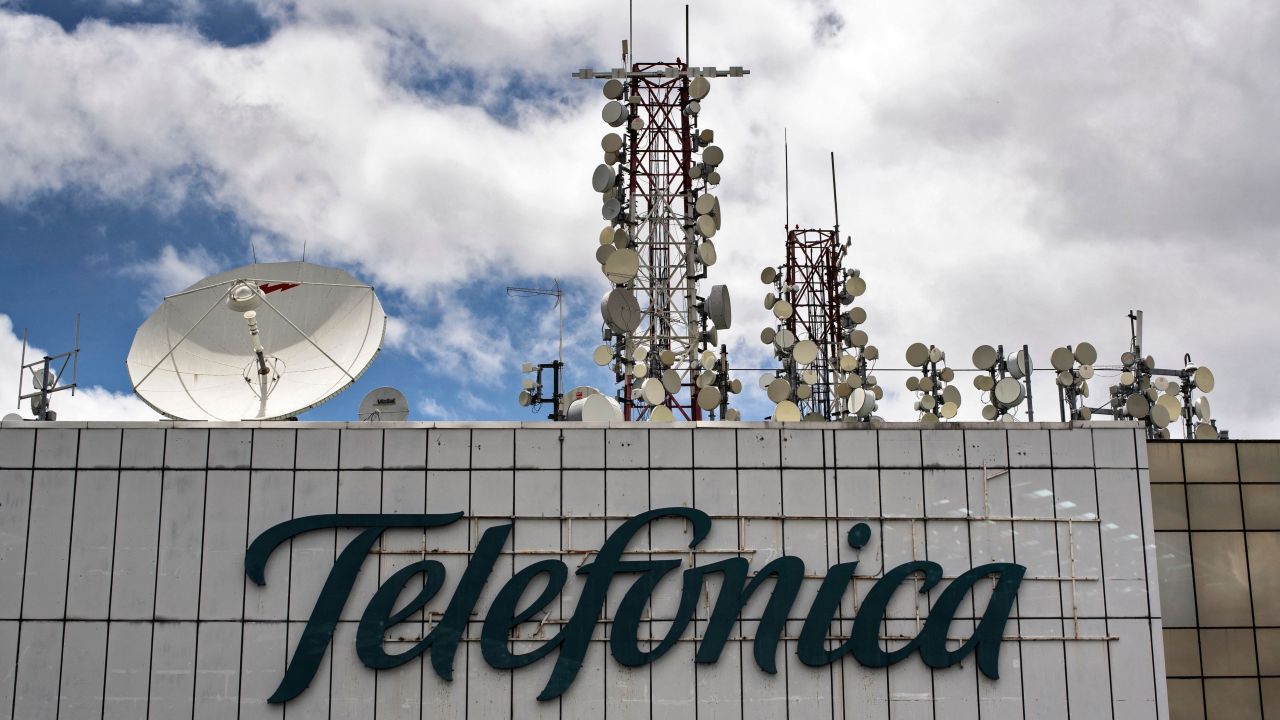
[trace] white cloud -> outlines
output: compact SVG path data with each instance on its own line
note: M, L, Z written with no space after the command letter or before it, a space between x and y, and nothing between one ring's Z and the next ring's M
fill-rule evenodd
M145 283L138 303L148 314L161 304L165 296L181 291L215 272L222 263L214 258L201 246L179 249L167 243L156 257L131 263L120 268L120 275L141 280Z
M841 221L871 288L863 303L885 367L899 367L905 345L920 339L946 347L959 368L979 343L1030 344L1039 359L1058 345L1089 339L1112 361L1127 342L1126 310L1147 309L1148 349L1165 365L1188 351L1220 376L1214 409L1236 436L1280 434L1280 420L1249 388L1257 358L1280 354L1280 341L1266 329L1280 297L1267 272L1280 264L1280 219L1273 199L1280 184L1280 152L1269 137L1280 116L1270 74L1278 51L1276 9L1265 2L1043 8L983 2L952 5L722 0L694 6L694 63L748 66L750 77L716 82L701 118L725 148L724 225L710 282L730 284L738 313L726 337L738 366L773 363L756 336L768 319L760 303L759 267L782 260L782 127L791 129L791 221L811 226L831 223L826 151L835 150L840 171ZM600 97L592 84L567 79L579 65L612 66L627 22L623 3L424 3L401 0L258 0L281 28L262 44L229 50L173 27L115 27L88 22L69 35L48 20L0 12L0 183L0 202L20 202L46 190L75 186L126 202L170 206L193 194L232 210L246 226L279 244L258 249L261 256L296 257L307 242L309 256L358 265L376 284L410 294L429 323L392 322L387 344L450 370L494 379L519 354L554 351L553 315L516 328L510 314L441 302L442 289L505 276L556 275L602 291L592 256L599 219L587 179L598 155ZM682 53L681 2L648 3L636 18L636 47L644 58ZM569 360L586 369L598 322L588 302L586 314L567 317ZM1055 418L1049 386L1036 389L1042 418ZM886 417L907 419L910 402L886 403ZM748 381L746 407L759 407L759 391ZM965 377L967 416L979 406ZM900 387L904 375L884 371L881 382Z
M70 390L58 392L52 396L50 403L59 420L109 420L120 421L161 419L159 415L131 394L115 393L98 386L83 386L76 389L74 396ZM16 370L21 366L22 350L21 336L15 333L11 318L0 312L0 370L0 407L6 415L14 411L25 418L32 418L29 404L24 403L20 410L14 408L19 393ZM27 350L27 362L44 356L45 350L28 345ZM31 386L25 383L20 389L23 394L31 392ZM29 383L30 377L25 377L22 382Z

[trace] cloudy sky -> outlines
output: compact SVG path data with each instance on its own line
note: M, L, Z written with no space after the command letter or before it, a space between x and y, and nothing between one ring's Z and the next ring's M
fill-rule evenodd
M613 68L628 26L625 1L225 0L0 0L0 370L0 394L12 399L23 327L41 352L69 347L75 314L82 315L81 393L57 402L62 418L154 418L131 394L124 362L135 329L165 296L210 273L251 261L307 259L344 267L376 286L392 318L384 351L357 387L305 417L350 419L363 392L388 383L406 391L416 419L529 419L515 403L521 361L552 359L557 330L549 301L506 298L504 286L565 283L569 384L612 385L588 357L599 333L598 299L607 286L592 258L601 221L589 181L604 130L598 84L569 77L578 67ZM1162 366L1177 366L1186 352L1218 375L1213 414L1237 437L1280 437L1280 412L1262 391L1279 350L1275 272L1280 268L1280 7L1273 2L961 3L694 0L691 56L694 65L746 65L750 77L715 82L701 118L727 152L720 189L725 218L711 281L728 283L735 299L735 327L725 334L736 366L761 367L770 361L757 335L766 322L758 270L782 260L784 126L790 136L792 220L811 227L831 224L827 152L837 153L842 227L869 284L867 329L882 352L885 418L912 419L901 354L912 341L936 343L963 369L976 344L1029 345L1042 366L1056 346L1091 340L1110 364L1128 344L1128 310L1146 311L1146 348ZM667 60L683 53L683 3L649 0L633 25L637 59ZM744 372L743 418L770 412L753 372ZM1056 419L1049 372L1037 380L1043 419ZM965 417L977 414L979 398L964 376Z

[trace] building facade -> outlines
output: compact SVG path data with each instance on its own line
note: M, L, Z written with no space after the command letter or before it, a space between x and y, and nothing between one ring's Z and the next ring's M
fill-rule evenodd
M1143 432L1127 423L861 426L748 423L648 427L631 424L9 423L0 428L0 718L530 717L1167 718L1165 638L1184 649L1186 636L1163 633L1160 595L1188 581L1157 581L1154 509L1164 517L1165 490L1153 497ZM1185 702L1191 675L1176 674L1175 697ZM1178 631L1193 617L1175 603ZM1171 653L1171 671L1190 667Z

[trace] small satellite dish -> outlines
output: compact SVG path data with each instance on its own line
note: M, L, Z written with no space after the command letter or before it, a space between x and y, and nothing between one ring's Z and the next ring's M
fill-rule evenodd
M920 391L927 392L932 392L935 386L933 378L928 376L924 376L919 378L918 386Z
M1216 429L1208 423L1200 423L1195 427L1194 436L1197 440L1218 440L1218 433Z
M613 360L613 347L606 345L599 345L593 352L593 361L599 366L606 366Z
M623 421L623 412L617 400L612 397L598 393L594 393L575 400L568 406L565 416L568 421L594 422Z
M857 325L865 323L867 320L867 313L865 309L861 307L855 306L846 311L845 315L853 324Z
M761 282L765 284L769 284L774 282L778 275L778 273L776 269L770 266L763 269L760 276Z
M1150 418L1155 426L1162 429L1168 426L1172 420L1167 408L1158 404L1151 407L1150 412Z
M909 346L905 355L908 365L915 367L924 367L929 361L929 348L922 343L916 342Z
M953 404L958 408L962 403L962 397L959 388L954 386L949 385L943 388L942 395L944 401Z
M1120 384L1126 386L1133 385L1136 379L1135 374L1131 371L1122 371L1120 375Z
M700 408L710 411L716 408L720 403L722 399L722 394L719 388L713 386L709 386L699 390L697 398L697 403Z
M1097 351L1093 345L1087 342L1081 342L1075 347L1074 354L1074 359L1082 365L1092 365L1096 363L1097 357Z
M789 398L791 393L791 384L786 378L779 377L771 379L767 387L767 395L771 401L776 403L781 402Z
M867 345L862 350L862 355L866 360L871 361L877 360L879 356L879 352L877 347L872 345Z
M603 193L612 188L617 177L615 171L609 165L601 164L594 170L592 178L592 185L596 192Z
M730 329L732 319L732 311L729 291L726 285L715 285L711 289L706 301L706 307L708 315L717 329ZM703 245L711 244L708 242Z
M1009 374L1018 379L1022 379L1027 377L1033 372L1033 368L1030 356L1022 350L1017 350L1007 363Z
M931 394L924 394L918 402L920 410L931 411L936 405L936 400Z
M1194 412L1197 418L1202 421L1207 421L1211 418L1210 405L1207 397L1201 396L1194 401Z
M711 214L716 206L716 197L708 192L698 196L695 202L695 209L698 214L703 215Z
M929 349L929 360L934 363L942 362L945 358L945 352L936 346L931 346Z
M721 165L724 159L724 155L723 151L719 146L713 145L708 145L703 151L702 159L704 163L713 167Z
M1135 364L1137 358L1135 354L1127 351L1122 353L1121 358L1122 364L1127 366Z
M380 387L369 392L361 401L358 411L358 420L363 421L402 421L407 419L409 414L408 402L402 392L392 387Z
M622 96L625 90L625 86L621 80L615 78L611 78L605 82L602 89L605 97L611 100L616 100Z
M605 295L601 302L601 313L604 320L615 332L628 333L635 331L643 320L643 313L633 293L629 290L622 288L614 288Z
M979 375L974 378L973 383L976 389L983 392L988 392L994 389L995 382L991 376L987 375Z
M1196 388L1205 393L1211 393L1215 386L1215 379L1213 373L1209 368L1201 366L1197 368L1192 374L1192 380Z
M993 394L994 404L1006 409L1015 407L1021 403L1025 397L1025 389L1021 382L1011 377L1006 377L995 383Z
M666 391L661 380L657 378L649 377L644 380L641 384L641 392L645 401L651 405L660 405L665 399L666 395Z
M996 407L988 404L983 406L981 413L983 418L986 420L991 421L995 420L998 414Z
M810 385L803 383L796 386L796 395L799 400L808 400L812 395L812 389Z
M997 352L991 345L981 345L974 351L972 359L975 367L981 370L989 370L997 363Z
M788 329L784 328L777 331L774 340L774 345L783 350L789 350L795 344L796 340L795 334Z
M601 211L603 219L612 221L620 216L622 209L622 204L615 198L609 198L603 203Z
M7 413L0 421L7 422L20 422L24 421L24 417L16 413Z
M699 76L692 79L689 84L688 91L690 97L695 100L701 100L706 97L710 89L710 84L708 79L704 76Z
M839 369L844 372L853 372L857 367L857 358L850 354L842 352L839 359L838 364Z
M780 320L785 320L791 317L793 313L793 309L791 304L785 300L778 299L774 304L772 308L772 311L776 318Z
M1128 397L1125 402L1125 409L1127 414L1136 419L1144 419L1149 415L1151 408L1149 401L1144 395L1136 394Z
M818 374L816 370L812 369L806 369L800 373L801 378L804 383L811 385L816 384L818 379Z
M623 146L623 139L618 133L608 133L601 139L601 148L607 153L611 153L616 154L620 152Z
M636 361L632 367L631 373L635 378L642 379L648 376L648 365L643 361Z
M1170 395L1162 395L1157 402L1157 406L1162 407L1166 410L1168 416L1171 422L1182 416L1182 407L1176 396Z
M611 244L605 244L597 247L595 254L595 258L600 265L603 267L610 257L616 250L615 246Z
M705 240L698 245L696 252L699 259L704 264L708 266L713 266L717 260L717 255L715 247L711 240Z
M741 393L743 385L741 379L735 378L730 381L729 386L729 391L734 394L738 394Z
M817 358L819 349L816 343L811 340L803 340L796 343L792 351L794 359L801 365L807 365L813 363Z
M623 125L627 119L627 110L625 106L615 100L606 103L602 111L602 119L611 126L616 127Z
M708 370L698 373L695 385L700 389L708 387L714 384L717 375L712 371Z
M1088 364L1084 364L1080 366L1078 373L1081 380L1088 380L1093 378L1095 373L1093 366Z
M850 276L844 283L845 292L851 297L855 298L866 292L866 283L864 279L859 276Z
M667 392L673 395L679 393L682 383L682 379L680 373L672 369L663 371L661 379L662 385Z
M355 382L379 352L387 318L374 291L343 270L299 262L248 265L206 278L171 296L138 328L126 362L134 390L147 405L168 417L181 420L241 421L287 418L324 403ZM254 310L238 312L231 305L243 306L242 299L232 299L232 288L251 283L261 304Z
M955 373L953 369L948 367L949 368L943 368L939 373L939 378L944 382L949 383L953 381Z
M765 327L761 332L760 339L763 344L771 344L774 342L776 335L776 330L772 327Z
M649 416L649 422L660 422L665 423L674 421L674 415L671 409L664 405L657 405L651 409Z
M695 228L698 233L707 238L714 237L717 231L717 227L714 218L709 215L700 215L695 222Z
M859 330L853 330L849 336L849 344L854 347L864 347L869 341L869 336L865 331Z
M944 402L940 408L940 416L945 419L950 419L955 417L958 411L958 405L952 402Z
M802 420L802 416L799 409L795 403L785 399L776 403L772 420L780 422L797 422Z
M912 392L920 391L920 378L916 376L910 376L905 380L905 385L908 390Z
M603 272L608 279L615 284L622 285L634 280L639 270L639 256L634 250L627 248L616 251L609 255L604 264Z
M1074 357L1071 351L1064 347L1059 347L1052 352L1050 360L1053 368L1057 371L1061 372L1068 371L1073 367L1074 361Z
M843 398L849 397L855 389L846 382L840 382L835 385L835 391L837 396Z

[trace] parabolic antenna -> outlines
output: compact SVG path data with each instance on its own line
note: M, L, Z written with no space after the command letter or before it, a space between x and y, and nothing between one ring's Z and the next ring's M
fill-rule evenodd
M709 316L716 328L721 329L727 329L731 328L732 315L730 295L726 285L714 285L706 300L706 308Z
M619 421L623 419L622 409L617 401L613 398L599 393L585 395L569 404L566 414L566 419L570 421L596 422Z
M358 420L377 422L382 421L402 421L407 419L409 414L409 405L403 393L396 388L388 387L380 387L371 391L362 399L358 411Z
M138 329L126 362L135 393L152 408L173 419L229 421L282 419L320 405L356 381L379 351L387 318L373 289L344 271L302 262L249 265L203 279L180 293L166 297L161 306Z

